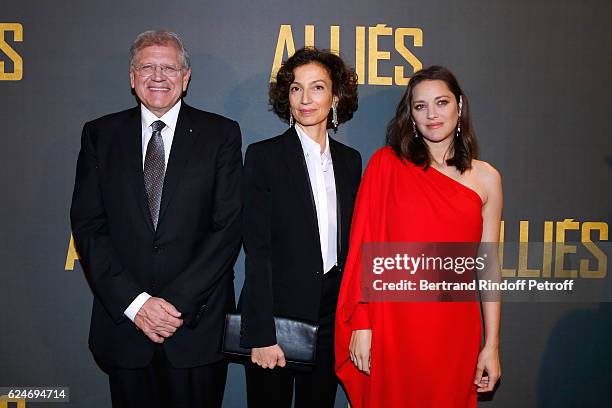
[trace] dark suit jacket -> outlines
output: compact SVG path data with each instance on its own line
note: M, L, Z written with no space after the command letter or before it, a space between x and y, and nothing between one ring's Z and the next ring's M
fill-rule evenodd
M241 183L242 162L240 129L237 123L221 116L191 108L183 102L179 114L164 182L158 227L155 231L149 213L143 179L140 107L105 116L84 124L71 209L72 229L82 265L94 294L90 334L90 348L98 360L112 366L127 368L143 367L151 361L155 346L124 314L124 310L142 291L167 300L183 314L184 326L162 344L170 362L177 367L192 367L221 360L220 350L225 313L234 310L233 266L240 247Z
M273 316L284 316L316 322L319 318L323 262L320 248L316 210L303 151L295 128L291 128L282 135L250 145L245 157L245 175L243 237L246 255L246 276L239 306L243 317L243 333L241 341L243 347L262 347L277 344ZM341 272L346 261L353 208L361 176L361 156L357 151L330 138L330 147L337 191L338 263Z

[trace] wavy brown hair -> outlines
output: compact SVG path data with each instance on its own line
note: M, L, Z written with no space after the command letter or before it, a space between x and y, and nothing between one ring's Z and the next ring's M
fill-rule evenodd
M296 51L281 67L277 73L275 82L270 83L269 92L269 101L272 111L283 121L288 123L290 115L289 92L290 85L294 80L294 71L297 67L311 63L316 63L324 67L329 74L332 82L332 94L338 97L337 112L338 123L343 123L349 121L358 107L357 75L354 69L348 67L342 59L328 50L323 50L312 47L305 47ZM327 120L327 128L333 128L331 113Z
M395 116L388 124L386 136L386 142L388 146L392 147L398 157L408 160L413 163L426 169L431 165L432 158L427 145L421 137L416 137L413 126L411 110L413 97L413 89L421 82L427 80L439 80L444 81L455 97L457 102L462 98L462 113L459 119L461 130L459 137L453 137L451 149L452 157L448 158L446 163L455 167L462 173L471 168L471 160L477 158L477 143L471 123L469 105L466 95L462 91L455 77L447 68L439 66L431 66L415 73L411 78L396 110Z

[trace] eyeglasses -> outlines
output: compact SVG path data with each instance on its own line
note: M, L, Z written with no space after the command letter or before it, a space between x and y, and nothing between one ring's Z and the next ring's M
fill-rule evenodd
M156 72L158 67L159 67L163 75L170 77L175 77L183 70L178 67L170 65L159 65L153 64L135 65L134 63L133 67L137 74L144 77L151 76Z

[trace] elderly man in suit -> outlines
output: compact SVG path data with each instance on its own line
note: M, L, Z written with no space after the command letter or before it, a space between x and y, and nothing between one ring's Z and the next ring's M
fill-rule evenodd
M137 107L102 117L84 124L71 209L71 224L82 264L94 295L89 344L96 359L108 374L113 407L212 407L221 406L228 367L220 351L225 313L234 310L233 268L240 246L241 178L241 134L237 123L221 116L192 108L181 100L191 76L188 54L177 34L163 31L147 31L138 36L131 47L130 78L132 88L140 103Z

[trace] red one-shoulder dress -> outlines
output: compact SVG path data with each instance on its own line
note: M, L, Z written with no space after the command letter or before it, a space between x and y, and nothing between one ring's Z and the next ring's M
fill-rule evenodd
M364 174L358 195L352 223L349 252L340 291L336 319L335 343L336 371L346 390L352 407L452 408L476 407L476 387L473 383L481 339L481 323L479 302L364 302L362 294L362 277L361 252L362 244L372 242L406 243L415 242L480 242L482 234L482 200L476 192L431 167L426 170L399 158L390 147L384 147L373 155ZM371 362L370 375L365 375L356 369L349 357L349 347L352 331L367 328L372 329Z

